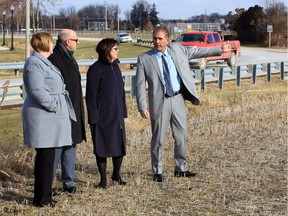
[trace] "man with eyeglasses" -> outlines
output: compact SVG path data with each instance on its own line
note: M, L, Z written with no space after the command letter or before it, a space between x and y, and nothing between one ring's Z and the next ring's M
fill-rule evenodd
M77 122L72 122L72 145L66 146L60 148L56 148L55 152L54 173L54 177L56 176L57 168L60 161L61 161L61 180L63 184L63 191L70 193L75 193L76 191L75 180L74 182L75 176L76 148L76 144L81 143L86 140L84 113L83 98L81 82L81 76L79 71L79 67L73 55L77 48L79 41L76 32L70 29L63 29L58 35L58 39L55 47L54 48L53 52L48 59L59 69L61 73L64 78L64 82L66 85L66 90L68 91L76 114ZM54 195L59 194L54 190Z

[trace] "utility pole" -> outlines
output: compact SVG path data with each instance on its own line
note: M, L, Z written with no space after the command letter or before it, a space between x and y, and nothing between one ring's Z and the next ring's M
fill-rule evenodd
M55 5L53 2L53 9L52 22L53 30L53 34L55 34Z
M15 50L14 45L14 34L13 36L14 32L14 24L13 15L15 8L13 5L10 7L11 15L11 21L10 25L11 29L11 44L10 51L14 51Z
M105 0L105 31L106 31L108 27L107 24L107 4Z
M25 11L26 9L26 28L25 45L25 59L27 59L30 55L30 46L29 42L30 36L30 1L28 0L26 0Z
M3 42L2 46L6 47L4 46L6 46L5 39L6 23L5 19L6 15L6 11L3 11L2 16L3 14Z
M117 33L119 33L119 0L118 1L117 14Z

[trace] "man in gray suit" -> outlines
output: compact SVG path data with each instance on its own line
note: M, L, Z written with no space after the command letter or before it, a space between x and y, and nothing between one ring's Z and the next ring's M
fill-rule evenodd
M152 135L151 142L151 159L153 175L153 181L162 182L164 178L162 175L162 150L169 123L170 124L175 142L174 145L175 170L174 177L195 177L196 173L188 171L186 160L186 150L187 122L186 109L184 100L189 100L195 105L199 105L200 103L196 89L193 75L190 70L189 63L189 59L211 56L217 56L229 50L229 47L225 45L223 48L200 48L194 47L190 48L186 48L177 43L170 43L169 32L165 27L161 26L155 28L153 32L153 42L154 48L146 52L138 57L136 76L136 97L139 112L143 118L151 120ZM146 81L148 84L148 94L149 108L146 102Z

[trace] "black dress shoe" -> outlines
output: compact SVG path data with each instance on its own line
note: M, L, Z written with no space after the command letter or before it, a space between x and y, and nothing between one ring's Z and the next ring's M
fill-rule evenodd
M163 182L164 178L162 175L163 174L154 174L153 177L153 181L159 182Z
M33 202L33 204L32 205L36 207L40 207L40 203Z
M125 185L128 183L124 181L121 177L118 179L116 179L112 174L111 178L113 182L114 181L118 183L120 185Z
M101 189L106 189L107 187L106 183L102 183L100 182L96 187L96 188Z
M198 174L197 173L188 171L175 171L174 173L174 177L185 177L189 178L194 177Z
M76 193L76 187L74 186L69 188L64 188L63 191L66 192L73 194Z

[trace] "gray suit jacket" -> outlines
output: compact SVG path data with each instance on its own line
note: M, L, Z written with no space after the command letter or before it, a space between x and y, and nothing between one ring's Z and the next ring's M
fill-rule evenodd
M138 108L139 112L140 111L148 107L146 101L146 81L148 84L148 94L149 108L151 119L157 119L162 111L164 99L164 84L159 66L157 61L157 57L154 49L151 49L138 57L136 76L136 96ZM199 105L200 103L196 89L195 85L195 81L192 73L189 66L189 59L192 59L210 56L217 56L222 54L221 48L207 48L193 47L187 48L182 46L178 43L172 43L167 47L169 47L171 56L182 82L181 85L181 92L185 100L190 100L194 105Z

